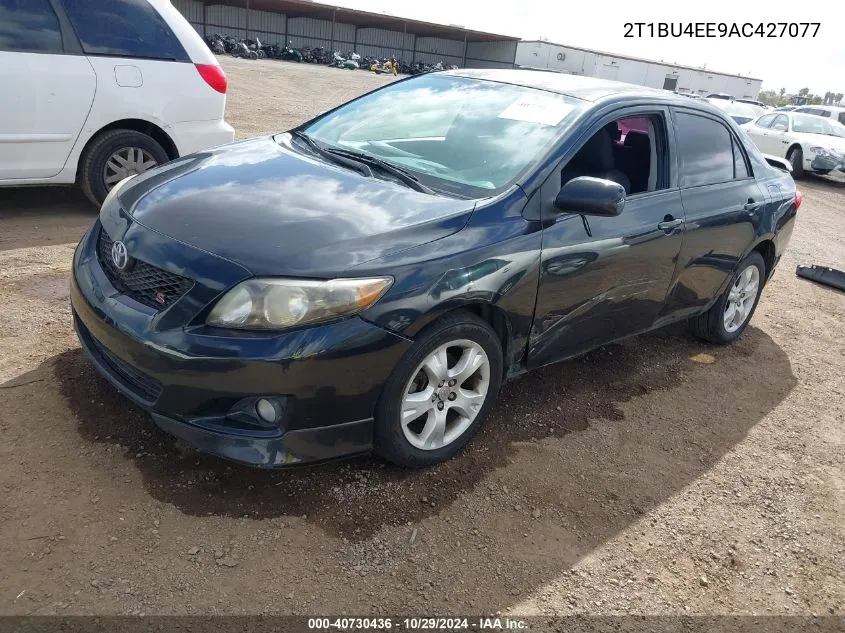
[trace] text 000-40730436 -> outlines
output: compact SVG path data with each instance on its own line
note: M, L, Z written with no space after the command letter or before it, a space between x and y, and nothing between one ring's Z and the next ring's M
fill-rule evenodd
M766 38L801 37L816 37L821 23L797 22L739 23L711 22L642 22L632 23L624 23L624 38L680 38L684 37L697 38L724 38L728 37L747 38L762 37Z

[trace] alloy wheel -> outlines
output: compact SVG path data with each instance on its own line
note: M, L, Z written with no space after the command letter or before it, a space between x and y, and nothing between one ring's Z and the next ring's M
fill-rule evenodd
M487 397L490 385L490 361L484 349L472 340L456 340L440 346L425 358L413 373L405 388L400 410L400 423L405 437L411 445L422 450L437 450L454 442L469 429L481 410Z
M742 327L749 317L753 308L760 289L760 276L759 269L754 265L749 265L741 272L737 276L730 290L726 304L723 319L725 329L728 333L732 333Z
M107 160L103 170L103 176L106 189L109 190L120 181L130 176L140 174L158 165L158 161L146 150L136 147L125 147L117 150Z

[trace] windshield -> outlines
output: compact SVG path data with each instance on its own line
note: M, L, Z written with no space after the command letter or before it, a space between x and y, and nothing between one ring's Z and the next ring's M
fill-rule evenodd
M826 118L810 115L793 114L793 132L816 134L827 135L837 137L845 137L845 126L839 123Z
M485 197L504 191L529 166L549 150L578 115L582 101L551 92L507 84L432 73L395 83L343 106L303 129L305 133L327 146L365 153L412 172L423 182L431 187L473 197Z

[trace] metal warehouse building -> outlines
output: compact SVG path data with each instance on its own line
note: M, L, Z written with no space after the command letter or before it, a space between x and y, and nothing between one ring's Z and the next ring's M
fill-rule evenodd
M573 74L598 77L646 86L702 95L713 93L726 93L738 98L756 99L763 80L718 72L707 69L664 63L541 41L519 41L515 61L518 67L538 68Z
M214 33L242 38L257 38L268 44L283 44L289 41L296 47L323 47L329 50L354 51L364 56L386 57L395 56L408 62L421 61L427 63L443 62L476 68L513 68L518 38L469 30L461 27L441 25L316 3L305 0L172 0L173 4L203 36Z

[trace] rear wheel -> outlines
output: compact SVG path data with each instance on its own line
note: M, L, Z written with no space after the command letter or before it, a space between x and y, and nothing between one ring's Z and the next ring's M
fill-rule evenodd
M126 177L144 172L168 161L169 157L161 145L148 135L132 130L118 129L105 132L96 137L86 150L80 163L79 181L84 193L95 205L99 206L113 186Z
M761 255L755 250L740 263L727 288L712 307L705 313L690 319L689 324L692 331L699 337L707 341L718 344L725 344L733 342L744 332L757 306L765 278L765 264Z
M804 176L803 159L803 150L799 147L791 149L787 157L791 165L793 178L801 178Z
M470 313L459 313L446 317L423 333L391 374L377 407L374 439L376 451L386 459L402 467L426 467L453 457L468 443L481 427L499 391L502 373L502 350L497 335L488 324Z

